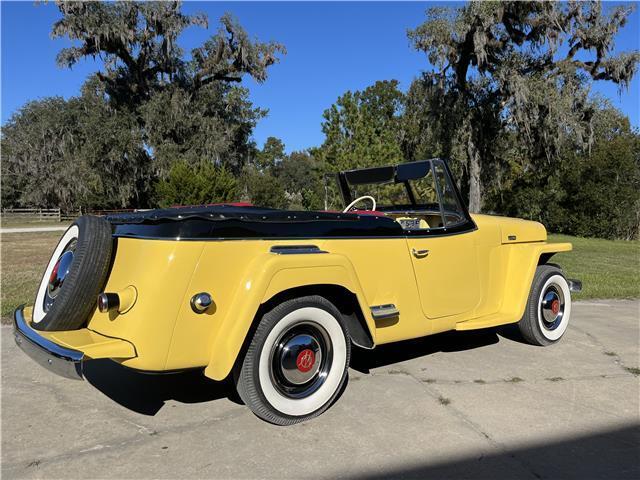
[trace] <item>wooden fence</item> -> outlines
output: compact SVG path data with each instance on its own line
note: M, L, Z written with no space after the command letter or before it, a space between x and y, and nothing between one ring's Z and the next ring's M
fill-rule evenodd
M17 208L15 209L2 209L2 217L4 221L11 220L15 221L36 222L60 222L62 214L60 209L39 209Z
M118 213L133 212L135 209L108 210L76 211L64 212L59 209L50 209L9 208L1 210L2 223L32 223L47 222L51 223L56 222L68 222L73 220L85 213L101 216Z

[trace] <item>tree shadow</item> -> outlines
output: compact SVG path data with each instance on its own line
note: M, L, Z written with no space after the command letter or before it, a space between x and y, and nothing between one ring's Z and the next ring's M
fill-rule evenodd
M374 480L390 478L399 479L460 478L497 479L496 478L524 479L539 478L585 479L640 479L640 458L638 446L640 442L640 423L624 427L620 427L559 440L544 441L520 447L512 448L487 455L481 454L464 456L443 460L360 473L346 477L353 480Z
M196 369L168 374L154 374L142 373L123 366L109 359L86 361L83 366L83 372L86 380L102 393L117 403L128 409L141 414L153 416L163 407L167 400L173 400L184 403L201 403L226 398L236 403L242 404L230 378L220 381L214 381L205 377L201 369Z
M377 346L374 350L368 350L357 348L352 351L351 368L361 373L368 374L371 369L386 366L429 355L438 352L457 352L479 348L498 343L500 339L496 329L487 329L472 331L452 331L425 337Z

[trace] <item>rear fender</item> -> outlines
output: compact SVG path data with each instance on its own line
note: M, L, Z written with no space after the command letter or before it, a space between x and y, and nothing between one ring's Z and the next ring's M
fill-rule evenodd
M229 374L256 317L259 307L279 293L293 288L320 284L341 286L355 294L366 322L370 334L375 345L375 325L352 264L343 255L327 253L280 255L269 253L263 253L255 257L248 267L233 300L231 309L222 321L220 328L212 341L209 362L204 371L206 376L215 380L222 380Z

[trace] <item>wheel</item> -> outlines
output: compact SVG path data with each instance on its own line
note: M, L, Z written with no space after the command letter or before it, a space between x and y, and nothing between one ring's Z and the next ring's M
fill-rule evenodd
M521 333L525 340L533 345L544 346L557 342L563 335L567 328L570 319L571 309L571 299L569 285L560 268L554 265L539 265L536 270L524 315L518 324Z
M235 378L237 390L242 400L258 417L276 425L289 425L304 421L319 415L327 409L337 397L346 382L350 357L350 343L348 330L335 306L321 296L307 296L283 302L262 316L244 357L236 370Z
M82 328L95 308L97 297L105 284L111 260L112 245L111 224L104 219L93 216L82 216L75 221L64 234L56 247L44 273L37 292L33 310L32 327L41 330L70 330Z

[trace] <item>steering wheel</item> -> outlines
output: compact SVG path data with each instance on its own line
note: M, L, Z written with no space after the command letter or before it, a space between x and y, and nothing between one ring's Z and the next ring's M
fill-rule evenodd
M376 209L376 200L371 196L366 195L364 196L359 197L350 203L343 211L343 213L347 213L358 203L363 200L369 200L372 202L372 206L371 211L375 211Z

